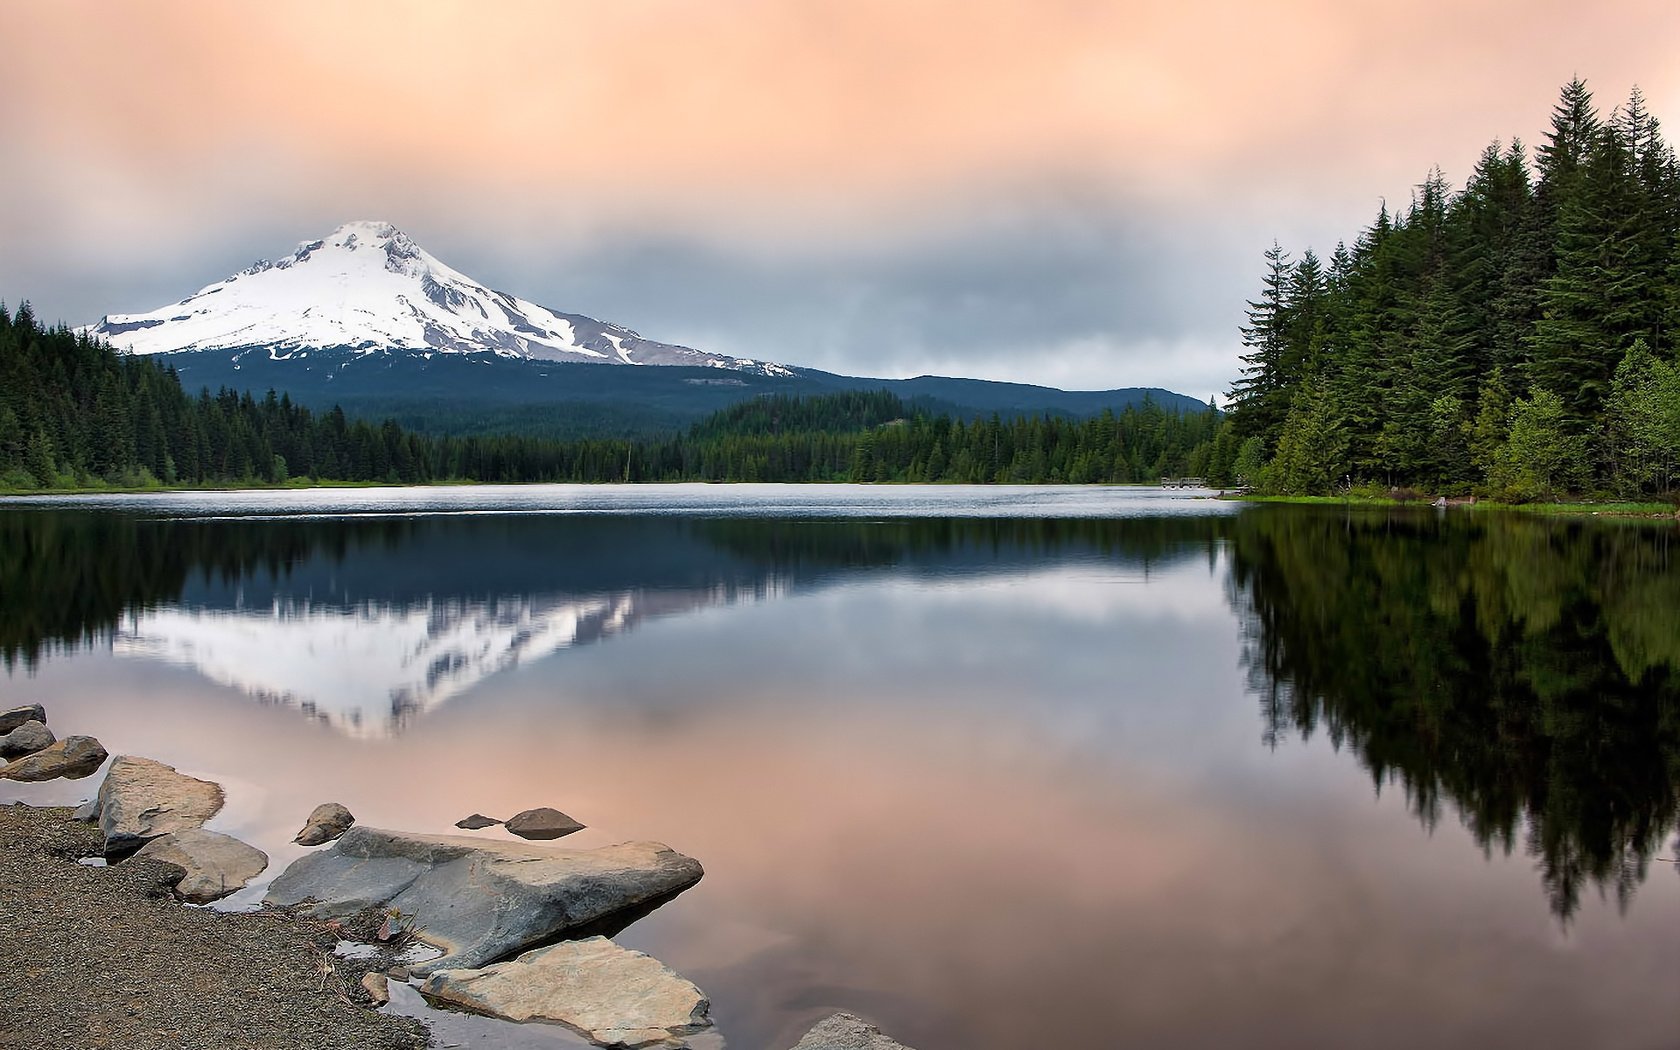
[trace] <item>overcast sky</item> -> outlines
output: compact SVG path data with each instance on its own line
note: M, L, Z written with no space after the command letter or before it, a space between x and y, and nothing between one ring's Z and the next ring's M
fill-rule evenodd
M1228 388L1240 349L1236 330L1271 241L1328 252L1439 165L1456 185L1491 138L1539 140L1560 85L1579 73L1607 112L1637 83L1670 131L1680 126L1680 4L1676 0L1324 2L1095 2L1091 0L642 0L522 3L136 3L0 0L7 56L0 64L0 298L73 323L154 308L353 219L388 219L450 265L500 290L704 349L869 376L964 375L1084 388L1153 384L1204 397Z

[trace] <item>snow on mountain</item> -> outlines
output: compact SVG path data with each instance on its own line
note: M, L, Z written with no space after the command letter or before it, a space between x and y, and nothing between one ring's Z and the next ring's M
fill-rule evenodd
M632 330L580 315L557 312L484 286L441 262L388 222L351 222L319 240L302 243L291 255L257 264L176 303L147 313L110 315L83 330L128 353L147 354L233 349L265 349L277 361L326 349L363 355L395 350L431 354L491 353L514 359L612 364L703 366L781 376L794 374L783 365L731 357L645 339Z

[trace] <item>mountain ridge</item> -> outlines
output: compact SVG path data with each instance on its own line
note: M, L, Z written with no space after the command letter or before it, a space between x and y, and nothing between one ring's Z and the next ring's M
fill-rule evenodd
M265 351L278 361L324 351L360 355L401 350L422 355L488 353L515 360L633 365L692 365L773 375L790 374L787 366L718 354L648 339L626 327L546 307L487 286L441 262L394 225L374 220L341 224L324 238L301 242L291 254L256 263L173 304L135 314L110 314L80 331L107 339L117 350L137 354L179 354L214 350Z
M936 376L895 379L847 376L809 368L713 353L644 338L628 327L549 308L489 287L443 263L390 223L360 221L343 224L323 238L301 242L291 254L254 264L171 305L140 313L109 315L77 331L105 340L122 353L165 356L187 388L273 390L314 408L340 407L365 418L400 413L412 426L435 405L449 418L475 416L474 432L519 434L539 412L543 431L553 436L630 435L683 427L714 411L762 394L817 395L846 390L888 390L907 400L961 415L1050 413L1082 418L1152 400L1171 411L1199 411L1205 402L1156 387L1073 392L1031 384Z

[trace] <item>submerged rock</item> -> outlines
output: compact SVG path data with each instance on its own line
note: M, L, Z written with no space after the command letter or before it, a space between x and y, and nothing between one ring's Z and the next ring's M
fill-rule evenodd
M36 721L46 725L47 719L43 705L34 704L11 708L0 713L0 733L10 733L29 721Z
M468 817L456 822L455 826L462 829L477 830L503 823L498 819L489 817L476 812Z
M267 867L269 858L261 851L233 837L201 828L189 828L152 839L135 853L135 857L148 857L180 867L186 874L174 887L176 891L186 901L202 904L217 900L242 888Z
M513 960L480 969L455 969L435 971L420 989L431 1000L518 1022L539 1021L569 1025L600 1045L617 1047L687 1046L681 1037L710 1027L708 998L694 985L646 954L622 947L603 937L594 937L530 951Z
M910 1050L903 1045L883 1034L877 1027L849 1013L838 1012L818 1022L791 1050Z
M56 742L56 738L42 721L31 719L11 731L0 735L0 758L12 759L28 755L43 750Z
M59 779L79 779L92 775L104 762L109 755L95 737L72 735L41 750L0 767L0 778L31 782Z
M307 819L305 826L294 839L295 843L306 846L313 846L337 839L354 824L355 818L347 808L337 803L324 803L314 808Z
M138 847L150 839L202 826L221 809L225 798L219 785L181 774L172 767L151 759L119 755L112 763L97 798L99 826L106 839L106 852L120 852Z
M699 862L655 842L631 842L590 850L563 850L458 836L427 836L355 826L329 848L298 859L274 881L265 900L282 906L314 902L309 909L320 918L345 917L372 906L396 910L423 940L444 950L444 956L412 966L416 972L485 965L568 931L670 896L698 882L704 872Z
M523 838L535 840L551 840L583 830L586 826L560 811L547 807L525 810L506 820L504 826L510 832Z

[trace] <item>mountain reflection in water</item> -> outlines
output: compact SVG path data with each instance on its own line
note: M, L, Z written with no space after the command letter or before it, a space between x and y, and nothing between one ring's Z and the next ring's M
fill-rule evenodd
M1680 816L1680 584L1673 527L1504 516L1282 507L1156 518L851 520L611 515L219 520L0 508L0 646L18 694L33 675L46 702L157 751L163 719L205 718L222 696L175 698L187 671L270 704L220 743L253 781L304 778L251 835L280 837L327 790L367 800L365 818L440 829L472 809L576 801L604 837L664 837L707 863L706 882L625 934L710 992L732 1046L786 1045L824 1006L866 1011L910 1045L1412 1045L1647 1046L1673 1036L1665 992L1680 954L1660 920L1680 916L1672 879L1657 878ZM117 663L143 705L104 698Z

